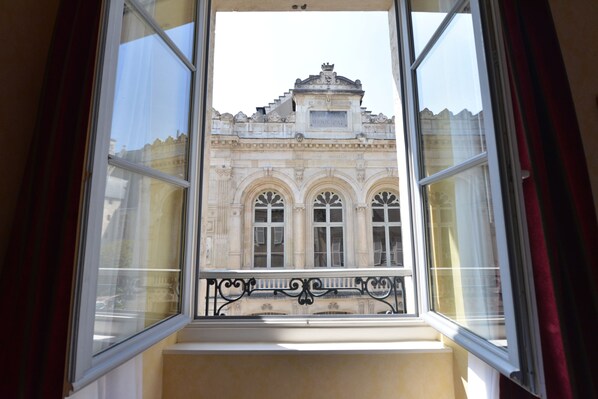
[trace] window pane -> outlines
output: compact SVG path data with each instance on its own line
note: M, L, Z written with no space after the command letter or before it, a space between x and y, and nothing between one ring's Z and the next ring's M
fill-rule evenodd
M390 260L391 266L403 266L403 255L402 244L401 231L400 227L389 227L389 239L391 248L390 249Z
M271 212L271 222L284 222L284 210L282 209L272 209Z
M388 211L388 221L391 222L400 222L400 209L398 208L389 208Z
M416 57L418 56L440 24L446 16L448 12L457 2L457 0L438 0L434 1L422 0L410 0L411 10L411 14L413 33L413 38L414 52Z
M107 178L101 239L94 333L94 354L170 316L178 313L180 306L179 286L181 262L182 218L184 206L184 190L167 183L110 166Z
M257 222L262 223L266 223L267 221L267 215L268 213L267 209L255 209L254 214L254 221Z
M326 209L314 209L314 222L326 222Z
M374 262L374 266L386 265L387 253L385 233L385 227L373 227L373 240Z
M191 60L193 51L193 41L195 10L195 0L171 0L167 2L153 0L155 1L143 1L143 7L148 13L153 16L157 23L190 61Z
M419 120L421 132L421 145L425 166L424 175L430 175L448 167L458 164L486 150L483 123L483 113L471 14L456 14L432 51L417 69L417 80L419 99Z
M268 228L264 227L254 227L254 267L267 267L267 248L268 232Z
M191 72L149 27L143 24L135 14L128 13L131 17L126 19L123 24L121 43L119 51L111 135L110 154L183 178L186 178L191 82Z
M315 227L314 230L314 267L327 267L327 255L326 232L326 227Z
M342 209L330 209L330 222L341 222L343 221L342 214Z
M384 222L384 209L382 208L373 208L372 211L372 221L375 222Z
M474 168L447 179L428 186L426 192L430 263L430 287L433 310L451 318L464 327L489 340L505 340L503 306L495 238L495 232L487 168L483 166ZM435 218L443 213L438 210L451 208L455 219L449 223Z
M343 236L343 227L330 227L331 251L331 267L339 267L344 266L344 259Z

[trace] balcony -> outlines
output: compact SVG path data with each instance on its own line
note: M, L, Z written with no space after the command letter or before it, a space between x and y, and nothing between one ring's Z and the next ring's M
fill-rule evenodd
M334 269L271 270L204 270L200 272L200 292L206 293L199 298L199 317L291 315L302 316L306 315L389 314L407 314L407 296L405 290L405 278L411 277L413 271L402 268L340 268Z

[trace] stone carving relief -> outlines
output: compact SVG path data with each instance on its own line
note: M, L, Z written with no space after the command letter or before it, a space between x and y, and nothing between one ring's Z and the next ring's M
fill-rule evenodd
M294 111L292 111L286 116L285 121L286 122L290 123L294 123L296 120L296 115Z
M248 118L246 114L245 114L241 111L234 116L234 122L247 122Z
M301 183L303 180L304 176L304 172L305 168L303 167L296 167L294 171L295 173L295 180L299 183Z
M272 112L266 115L266 121L269 122L281 122L282 120L281 116L275 111L272 111Z
M257 112L255 112L251 117L251 119L255 122L263 122L265 121L265 117L264 114Z

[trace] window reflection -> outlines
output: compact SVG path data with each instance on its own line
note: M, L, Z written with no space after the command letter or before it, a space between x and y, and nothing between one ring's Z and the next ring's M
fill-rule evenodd
M426 192L426 206L428 225L432 306L435 311L454 319L460 324L487 339L496 340L505 338L502 296L496 246L496 235L493 218L487 167L480 166L428 186Z
M98 352L167 317L178 313L180 306L179 288L181 259L183 193L182 189L164 182L113 167L109 167L106 187L100 253L96 305L96 319L94 331L94 352Z
M119 53L111 133L111 155L186 179L191 85L191 72L166 45L158 35L135 14L130 12L124 22Z

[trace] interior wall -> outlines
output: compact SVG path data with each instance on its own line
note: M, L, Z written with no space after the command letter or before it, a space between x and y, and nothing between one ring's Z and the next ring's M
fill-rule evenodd
M0 261L4 258L27 157L36 121L36 117L48 52L58 8L59 0L38 1L34 0L25 0L16 2L0 2L0 37L2 37L2 50L0 54L0 126L2 141L0 148L0 225Z
M598 215L598 156L598 103L598 46L595 41L598 35L598 3L594 0L578 0L573 2L566 0L549 0L550 5L568 77L582 138L593 193L595 209Z
M454 399L452 370L453 362L451 352L430 354L340 354L336 355L326 354L266 354L164 355L164 367L163 397L168 399L205 398L257 398L264 399L284 397L288 399L321 398L384 398L419 399L423 398Z

